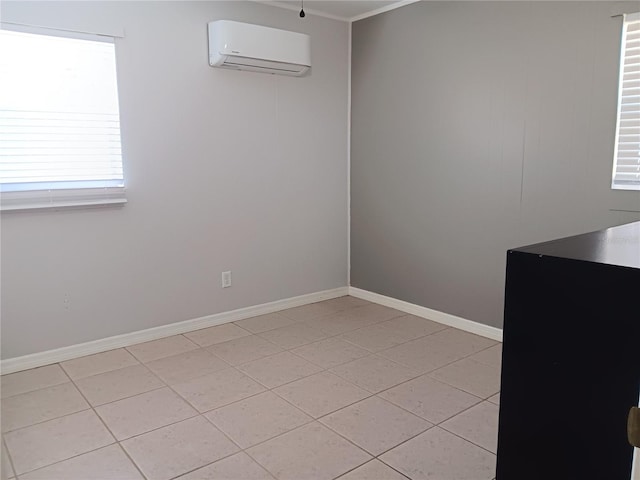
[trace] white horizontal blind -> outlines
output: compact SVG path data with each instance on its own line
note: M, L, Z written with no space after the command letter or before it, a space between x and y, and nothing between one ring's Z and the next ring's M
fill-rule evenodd
M612 187L618 189L625 189L640 190L640 13L625 15L623 27L621 64L620 69L619 99L613 174L612 179Z
M3 192L16 192L64 189L85 189L123 186L123 174L114 43L112 39L74 38L20 32L2 29L0 33L0 49L2 60L0 64L0 178Z

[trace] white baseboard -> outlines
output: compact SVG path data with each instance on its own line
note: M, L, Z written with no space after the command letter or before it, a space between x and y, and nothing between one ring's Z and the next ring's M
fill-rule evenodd
M348 287L340 287L335 289L317 292L290 298L220 313L143 330L37 353L3 360L0 364L0 370L3 375L106 351L188 332L256 316L275 312L299 306L343 296L348 294Z
M502 329L486 325L443 312L396 299L354 287L349 287L348 291L349 295L402 311L414 315L424 318L472 333L497 341L502 342L503 334Z

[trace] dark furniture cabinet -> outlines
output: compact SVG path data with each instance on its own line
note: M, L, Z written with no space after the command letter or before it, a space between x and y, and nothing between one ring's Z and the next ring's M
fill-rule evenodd
M633 450L627 440L627 417L630 407L638 404L640 389L640 222L512 250L507 253L507 269L497 468L497 480L590 480L630 480Z

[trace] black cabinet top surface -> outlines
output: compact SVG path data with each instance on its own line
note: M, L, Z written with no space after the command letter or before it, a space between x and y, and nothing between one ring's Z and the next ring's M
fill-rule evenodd
M518 248L510 250L511 251L579 260L625 267L640 269L640 222L635 222L598 231Z

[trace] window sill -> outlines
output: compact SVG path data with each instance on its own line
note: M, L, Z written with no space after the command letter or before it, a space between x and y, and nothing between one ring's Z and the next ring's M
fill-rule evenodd
M2 192L0 198L0 211L4 212L13 211L22 211L48 209L61 209L83 207L95 207L111 205L124 205L127 201L125 187L105 187L99 188L52 190L47 190L12 192Z
M612 190L621 191L640 191L640 185L636 184L631 184L627 185L621 184L613 184L611 188Z

